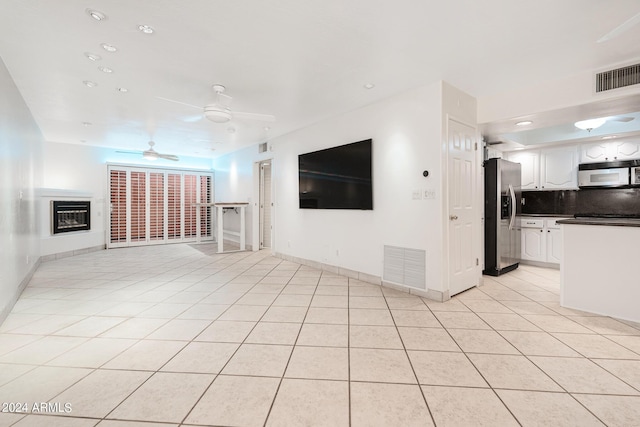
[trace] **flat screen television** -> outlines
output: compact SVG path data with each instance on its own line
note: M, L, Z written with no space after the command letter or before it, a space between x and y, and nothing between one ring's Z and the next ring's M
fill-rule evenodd
M299 155L299 208L304 209L342 209L373 210L372 183L372 140L369 139L340 146Z

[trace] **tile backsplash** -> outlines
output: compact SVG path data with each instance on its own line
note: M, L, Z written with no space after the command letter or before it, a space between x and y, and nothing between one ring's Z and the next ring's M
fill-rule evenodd
M525 203L522 207L522 214L540 214L573 215L577 213L608 214L627 215L631 214L640 215L640 188L626 188L622 189L592 189L545 191L526 191L522 193Z

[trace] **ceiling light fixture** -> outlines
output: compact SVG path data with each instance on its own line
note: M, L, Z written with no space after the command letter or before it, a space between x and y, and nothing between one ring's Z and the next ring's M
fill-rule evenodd
M110 44L106 43L102 43L101 46L105 51L112 53L116 52L118 49L114 46Z
M82 122L83 126L87 127L92 125L92 123L90 122Z
M606 118L597 118L595 119L591 119L580 121L574 123L575 127L579 128L580 129L589 131L589 132L594 129L598 128L606 123Z
M146 150L148 151L143 152L143 158L147 160L154 161L158 159L158 153L154 151L150 150Z
M105 14L101 12L91 9L86 9L86 13L92 18L97 21L100 21L108 19L107 18Z
M98 61L102 59L100 55L94 54L89 52L85 52L84 54L86 58L87 58L92 61Z
M605 140L617 138L617 135L606 135L608 136L603 136L601 139Z
M372 89L376 86L375 85L371 83L368 83L363 85L363 87L366 89Z
M525 121L520 121L516 123L516 126L527 126L532 124L533 122L529 120L523 120Z
M119 87L115 89L118 91L124 93L128 92L128 89L123 87Z
M141 32L145 34L153 34L155 30L150 26L146 25L138 25L137 29Z
M225 108L221 108L217 105L209 105L204 108L204 114L207 119L213 122L218 123L225 123L231 120L231 113Z
M113 71L112 69L108 67L101 66L97 68L99 69L99 70L105 73L113 73Z
M82 82L84 85L90 88L96 87L98 84L95 82L86 80Z

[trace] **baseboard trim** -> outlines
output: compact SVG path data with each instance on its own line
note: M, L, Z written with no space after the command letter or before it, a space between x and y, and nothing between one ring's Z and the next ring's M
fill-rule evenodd
M0 312L0 325L5 321L24 290L28 284L31 280L35 272L39 268L43 258L39 257L30 269L27 274L20 283L15 292L9 303Z
M310 267L355 279L364 282L376 285L406 293L422 297L439 302L443 302L450 299L448 291L443 292L430 289L423 290L412 288L391 282L383 281L381 277L336 266L276 252L272 255L284 260L293 262Z
M39 257L42 262L47 262L79 255L87 254L88 253L95 252L108 249L107 248L105 243L104 245L100 245L92 247L63 252L43 256Z

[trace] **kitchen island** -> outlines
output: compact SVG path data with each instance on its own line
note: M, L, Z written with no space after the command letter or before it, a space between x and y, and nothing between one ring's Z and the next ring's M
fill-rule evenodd
M576 218L559 220L562 230L562 252L563 260L561 266L561 305L565 307L636 322L640 322L640 289L639 260L634 249L640 240L640 219L596 218Z

